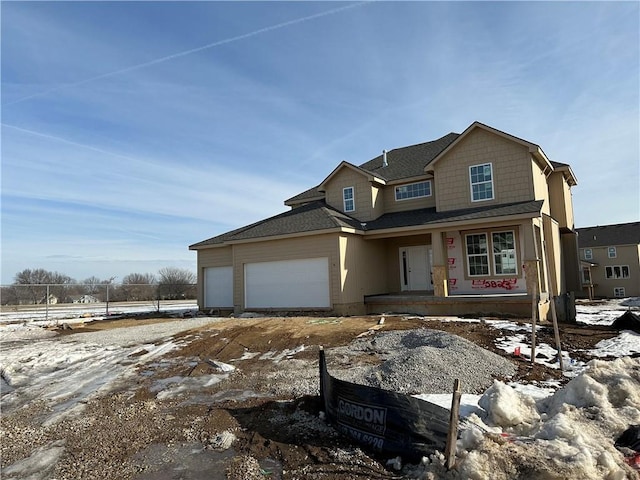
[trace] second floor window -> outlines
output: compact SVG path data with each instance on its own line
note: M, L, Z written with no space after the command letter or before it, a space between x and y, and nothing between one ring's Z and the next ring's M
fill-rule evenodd
M620 266L617 265L613 266L605 266L605 274L607 279L626 279L630 277L629 269L629 265L624 265Z
M469 167L470 177L471 193L472 201L474 202L494 199L493 184L492 166L491 162L486 164L478 165Z
M586 248L584 250L584 259L587 260L592 260L593 258L593 254L592 249Z
M423 197L427 197L431 196L431 181L425 181L399 186L395 188L395 197L396 201L399 201L407 199Z
M608 247L608 258L616 258L617 254L616 247Z
M355 211L354 194L354 187L347 187L343 189L343 193L344 211L347 212L351 212Z

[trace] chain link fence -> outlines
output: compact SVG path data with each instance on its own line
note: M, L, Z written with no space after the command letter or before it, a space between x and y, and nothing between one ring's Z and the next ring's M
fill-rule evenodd
M75 283L71 284L16 284L0 286L0 311L5 319L14 315L18 319L47 319L63 316L65 312L72 316L84 311L88 315L100 315L111 316L129 312L155 312L185 308L196 308L197 284L171 284L167 283L151 284L125 284L107 283L85 284Z

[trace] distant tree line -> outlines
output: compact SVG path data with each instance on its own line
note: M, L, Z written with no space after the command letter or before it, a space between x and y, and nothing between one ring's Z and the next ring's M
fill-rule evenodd
M166 267L159 270L157 275L149 273L131 273L122 278L121 283L115 283L113 278L105 280L94 276L78 281L64 274L43 269L26 269L16 274L12 285L1 288L0 299L2 305L61 303L76 303L131 301L196 299L196 275L189 270L172 267Z

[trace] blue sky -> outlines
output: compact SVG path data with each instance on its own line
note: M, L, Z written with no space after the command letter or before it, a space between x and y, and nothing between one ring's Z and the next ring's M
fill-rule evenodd
M639 2L468 2L317 2L1 2L2 121L2 284L11 283L15 274L28 267L55 270L80 280L92 276L120 279L129 273L155 273L165 265L195 270L196 255L188 245L286 210L283 200L317 184L343 159L358 165L390 149L432 140L452 131L460 132L477 120L540 145L550 159L571 164L579 183L573 190L576 227L640 220L640 140L639 136L640 6Z

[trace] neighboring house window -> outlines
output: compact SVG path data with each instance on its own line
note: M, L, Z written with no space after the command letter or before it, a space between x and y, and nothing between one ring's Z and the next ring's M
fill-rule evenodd
M593 254L592 249L584 249L584 259L587 260L592 260L593 258Z
M515 236L513 231L509 231L505 232L496 232L492 234L493 251L494 257L495 275L515 274L517 269L516 266L517 265L515 251Z
M343 193L344 211L347 212L351 212L355 210L354 195L354 187L347 187L343 189Z
M591 272L589 267L583 267L582 270L582 275L583 283L588 284L592 283L591 282Z
M395 197L396 201L398 201L415 198L426 197L431 196L431 181L425 181L399 186L395 188Z
M626 265L620 266L605 266L605 274L607 279L626 279L630 277L629 268L630 267Z
M487 239L487 235L483 233L484 234L474 234L466 236L467 256L468 268L469 276L481 276L489 274L489 261Z
M615 287L614 290L614 297L621 298L626 296L625 293L625 288L623 287Z
M608 247L608 258L616 258L617 254L616 249L616 247Z
M493 186L492 166L491 162L486 164L478 165L469 167L470 176L471 192L472 202L481 201L494 199Z
M493 256L493 271L494 275L513 275L517 274L517 261L515 235L515 231L500 231L489 234L485 233L471 234L466 235L466 243L468 274L470 277L479 276L486 276L490 275L489 255L490 250ZM488 243L491 238L491 247Z

